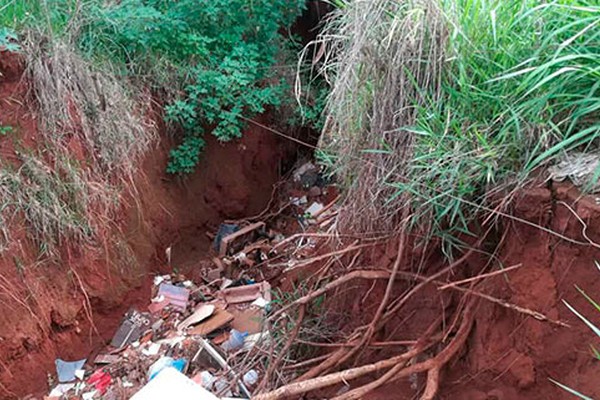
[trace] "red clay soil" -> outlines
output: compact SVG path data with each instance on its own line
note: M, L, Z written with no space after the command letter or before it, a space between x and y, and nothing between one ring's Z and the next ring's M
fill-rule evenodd
M552 400L576 398L548 381L551 378L574 388L593 399L600 398L600 362L593 357L590 346L598 347L600 340L576 317L562 303L563 298L595 323L600 323L600 315L576 289L576 285L598 300L600 289L600 272L594 262L600 259L600 207L593 196L582 196L571 185L555 184L553 188L530 189L523 193L514 210L515 216L555 232L551 233L514 219L504 220L505 234L498 247L496 265L500 262L506 267L522 263L522 268L487 279L482 291L510 303L542 313L550 318L568 323L570 328L562 327L533 318L482 299L479 303L474 326L466 346L447 366L442 374L441 389L438 398L452 400ZM419 298L409 303L393 326L397 330L392 339L414 339L441 310L451 310L449 299L432 287L427 287ZM425 376L417 376L412 379L390 383L369 394L368 399L415 399L423 388ZM474 275L485 267L490 257L479 255L473 257L448 280L456 281L467 275ZM373 311L359 309L363 299L354 292L354 311L364 315L372 315ZM393 251L380 259L384 265L390 264ZM429 266L422 273L431 274L437 267ZM579 221L565 205L569 205L583 222ZM390 355L373 354L375 360ZM352 385L368 383L373 377ZM559 234L572 240L560 239Z
M125 192L119 212L112 217L112 230L104 234L104 242L81 245L61 244L59 259L39 261L36 247L29 238L23 223L11 224L11 243L0 259L0 399L18 398L31 393L42 395L47 393L47 372L54 372L54 360L58 357L70 360L88 357L110 338L128 307L145 307L150 295L150 283L154 273L168 270L164 250L172 245L173 260L171 267L192 272L206 255L210 244L205 232L214 230L223 219L237 218L262 211L270 199L273 185L279 178L279 167L294 157L294 149L267 130L251 124L241 140L222 145L210 135L197 172L183 179L165 175L165 169L169 150L174 143L166 134L161 134L161 140L145 158L131 188ZM0 138L0 165L18 165L17 149L35 149L39 136L32 105L27 96L27 81L22 79L23 63L17 58L0 52L0 124L14 126L14 131ZM94 320L95 329L90 324L90 316ZM81 144L71 143L77 149Z
M41 264L23 225L12 229L13 243L0 260L0 399L17 398L29 393L46 394L46 372L53 371L55 358L76 359L86 357L109 339L128 306L144 307L148 299L152 273L169 270L163 250L172 246L172 266L193 272L202 261L211 243L205 232L214 230L220 221L259 213L268 203L273 185L291 153L274 134L251 125L241 141L222 145L211 136L197 172L182 181L164 174L168 151L173 144L165 135L146 157L135 180L136 191L129 192L114 222L116 234L132 249L135 260L124 265L106 262L119 251L114 242L61 247L61 259ZM581 197L571 186L555 185L552 189L540 188L525 191L515 207L514 215L557 233L552 233L515 220L504 219L494 266L522 264L521 268L486 281L485 293L571 324L569 329L543 322L483 300L479 303L474 327L464 350L446 367L442 375L440 399L477 400L566 399L573 398L547 380L552 377L594 398L600 398L600 363L592 357L589 346L599 341L561 302L563 298L595 322L600 322L600 314L574 289L576 284L592 296L600 291L600 273L594 264L600 257L600 208L592 197ZM34 148L38 136L35 118L28 107L26 82L21 79L22 64L0 55L0 124L15 126L15 132L0 138L1 162L18 162L14 147ZM452 313L454 297L429 285L403 309L376 340L414 340L442 310ZM385 286L368 282L342 287L332 299L340 305L340 313L332 316L349 330L370 320L378 304L357 293L370 294L369 299L380 299ZM369 399L411 399L422 390L424 376L392 383L368 395ZM406 265L419 266L422 274L430 274L444 264L439 254L422 255L417 247L407 257ZM366 257L379 267L390 268L395 258L395 245L392 241ZM457 280L482 270L490 258L482 253L473 257L448 280ZM390 356L388 348L367 354L372 360ZM91 329L87 312L91 311L98 333ZM582 224L564 204L570 205L586 225ZM557 234L573 239L561 239Z

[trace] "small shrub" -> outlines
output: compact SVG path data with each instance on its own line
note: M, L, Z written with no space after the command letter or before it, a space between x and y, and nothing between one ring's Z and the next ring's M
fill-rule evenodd
M91 56L98 54L109 55L126 63L129 71L137 76L146 73L158 78L154 83L160 84L173 78L154 69L156 65L169 65L177 77L176 89L183 82L181 90L176 93L176 99L166 106L166 120L183 134L182 142L172 153L167 169L168 173L191 173L200 158L198 153L205 144L199 139L206 129L223 142L241 137L245 119L265 111L267 107L281 105L286 85L274 75L272 68L285 48L286 39L280 32L292 23L304 7L304 1L228 0L216 0L209 2L186 0L171 2L143 0L127 0L106 6L99 4L91 8L92 21L85 26L81 41L82 49Z
M0 136L5 136L8 134L13 132L14 130L15 129L11 126L7 125L0 125Z

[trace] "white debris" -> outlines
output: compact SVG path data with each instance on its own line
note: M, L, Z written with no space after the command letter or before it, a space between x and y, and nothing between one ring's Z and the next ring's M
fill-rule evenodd
M139 391L131 397L131 400L162 400L170 398L176 395L177 400L219 400L217 397L175 369L173 368L165 368L145 386Z

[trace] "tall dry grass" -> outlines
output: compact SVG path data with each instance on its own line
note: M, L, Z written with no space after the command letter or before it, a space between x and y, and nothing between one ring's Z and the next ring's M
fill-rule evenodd
M407 195L397 195L396 189L386 183L406 181L406 169L413 156L414 134L408 127L413 126L418 116L418 107L435 100L438 96L448 34L441 10L435 2L418 0L406 2L376 0L349 2L336 10L329 20L316 45L326 47L326 54L321 72L330 82L331 90L326 109L327 117L320 146L336 157L336 173L349 186L344 206L347 210L341 223L341 229L350 229L364 232L393 230L397 226L399 212L408 203Z

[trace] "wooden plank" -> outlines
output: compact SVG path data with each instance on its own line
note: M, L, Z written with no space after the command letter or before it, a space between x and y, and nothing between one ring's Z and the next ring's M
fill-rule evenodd
M254 234L256 230L266 227L264 222L258 222L247 226L239 230L234 233L229 235L222 238L219 248L219 256L223 257L227 255L230 248L237 241L242 242L240 247L243 247L246 240L251 241Z

